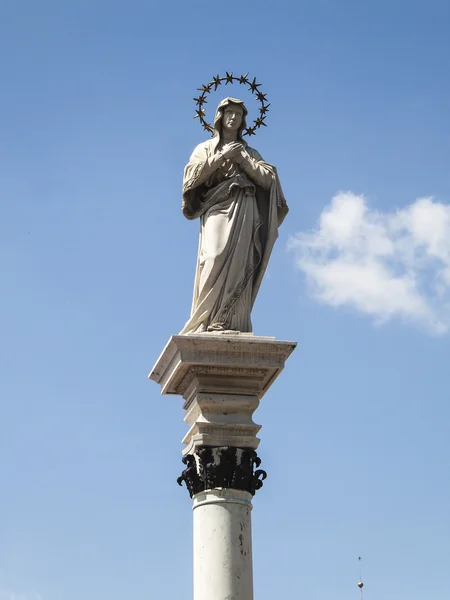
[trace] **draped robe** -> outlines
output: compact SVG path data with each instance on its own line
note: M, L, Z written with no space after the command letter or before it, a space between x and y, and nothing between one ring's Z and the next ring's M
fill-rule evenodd
M200 218L200 235L191 316L180 333L185 334L219 330L252 331L251 312L278 233L278 229L288 210L275 167L265 162L256 150L242 143L251 159L245 169L229 160L216 170L212 169L213 158L219 144L214 138L199 145L194 151L184 171L182 212L187 219Z

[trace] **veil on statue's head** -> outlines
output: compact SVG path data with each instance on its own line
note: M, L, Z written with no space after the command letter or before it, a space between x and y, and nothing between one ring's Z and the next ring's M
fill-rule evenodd
M215 147L219 143L222 129L222 120L225 108L231 104L235 104L241 107L243 111L243 117L242 122L239 129L237 133L237 140L247 146L247 142L243 138L242 133L247 127L246 118L248 111L243 101L235 98L227 97L220 102L217 109L214 120L214 128L213 139L215 143Z

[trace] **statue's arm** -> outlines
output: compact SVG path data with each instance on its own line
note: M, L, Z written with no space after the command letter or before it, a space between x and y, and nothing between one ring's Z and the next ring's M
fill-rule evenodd
M202 144L201 146L197 147L185 168L184 178L183 191L188 191L203 184L224 162L224 158L221 152L216 153L210 157Z
M265 189L269 189L273 181L274 174L261 157L255 150L248 150L250 151L244 150L239 157L239 164L247 176L255 183Z

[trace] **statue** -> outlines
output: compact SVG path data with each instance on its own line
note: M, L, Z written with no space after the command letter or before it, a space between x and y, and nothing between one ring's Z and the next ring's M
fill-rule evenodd
M204 122L202 108L197 112L205 128L212 131L214 137L196 147L184 171L182 211L187 219L200 218L200 236L191 315L180 334L229 331L240 332L252 332L251 311L263 278L279 228L288 210L275 167L265 162L257 151L249 146L243 138L243 133L254 133L255 128L246 128L247 110L243 101L228 97L221 101L217 109L213 128Z

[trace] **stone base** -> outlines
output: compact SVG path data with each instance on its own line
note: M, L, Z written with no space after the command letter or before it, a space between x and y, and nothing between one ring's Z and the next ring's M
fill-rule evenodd
M261 399L284 368L285 362L296 346L295 342L278 341L272 338L227 332L222 334L208 333L172 336L148 377L160 385L162 394L172 394L181 395L185 401L184 407L186 411L185 420L190 428L183 441L186 446L182 454L194 454L197 448L205 446L242 448L255 450L260 442L256 435L261 427L254 422L252 417Z

